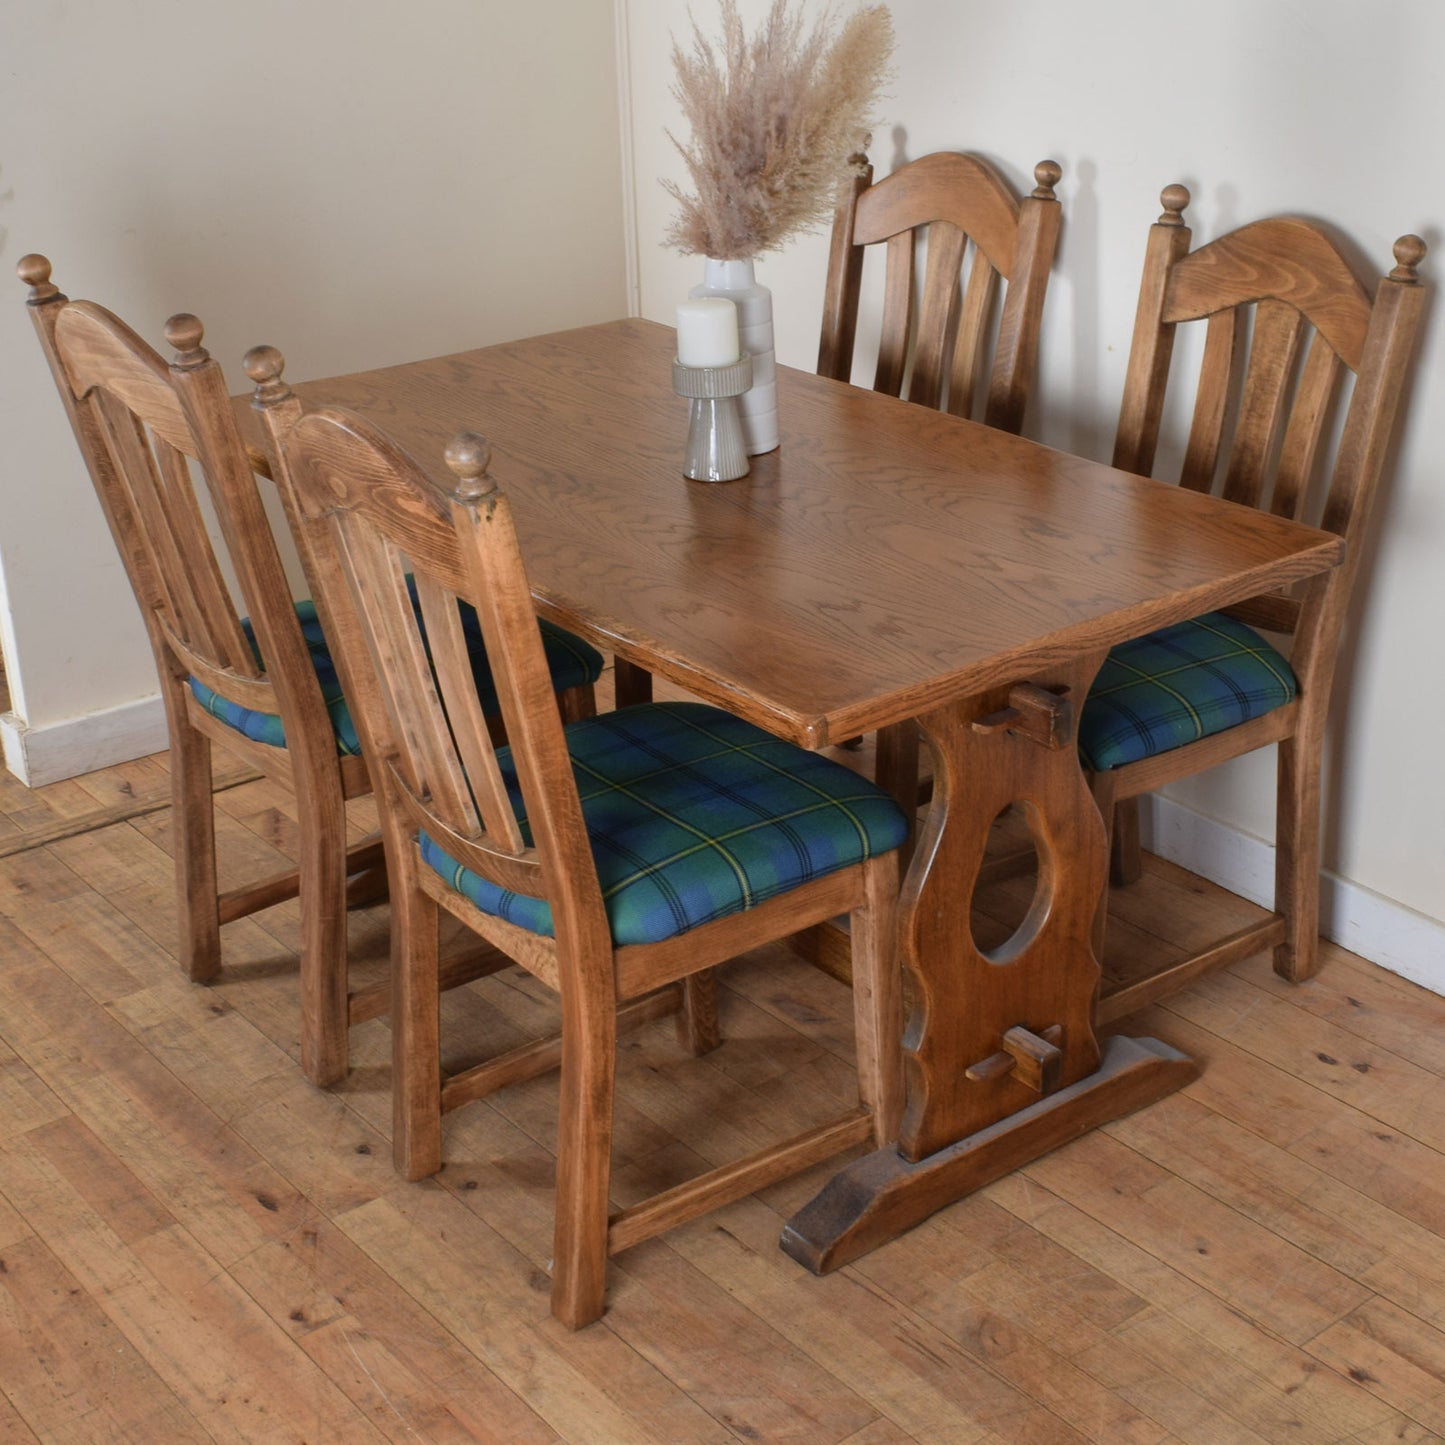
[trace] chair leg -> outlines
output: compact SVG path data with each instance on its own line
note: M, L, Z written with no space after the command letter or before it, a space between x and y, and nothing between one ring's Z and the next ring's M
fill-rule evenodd
M682 979L682 1005L676 1017L677 1032L679 1044L695 1057L705 1054L720 1046L721 1036L717 1009L715 969L709 968Z
M391 1011L393 1070L393 1157L396 1170L409 1180L417 1180L435 1173L441 1166L441 1073L439 1035L439 922L437 905L413 885L393 889Z
M301 1065L304 1076L317 1087L329 1087L345 1078L348 1067L349 1018L348 1014L347 861L345 805L338 787L313 786L299 812L300 832L299 897L301 920L300 989L301 1025Z
M569 996L565 990L562 999L562 1056L560 1090L556 1207L551 1298L552 1313L569 1329L578 1329L598 1319L604 1310L607 1258L610 1173L616 1057L616 1003L600 977L589 992L584 968L573 974L584 976Z
M558 695L559 713L564 724L595 716L597 711L594 684L586 683L566 690Z
M880 1148L896 1142L904 1105L904 1083L902 1053L901 979L897 945L898 854L890 853L874 859L864 866L865 901L851 913L850 925L857 1066L860 1100L873 1114L875 1145Z
M1321 739L1308 735L1306 722L1297 733L1278 744L1277 789L1275 911L1285 919L1285 938L1274 950L1273 967L1278 976L1298 983L1312 977L1319 968L1319 842Z
M878 785L895 798L911 822L915 818L919 804L919 767L921 738L917 724L911 720L880 729L876 736L875 778Z
M210 741L185 723L183 705L178 702L168 708L171 724L170 766L178 908L178 944L182 970L192 982L209 982L219 975L221 965L220 936Z
M1139 828L1139 798L1131 797L1121 801L1114 806L1112 824L1112 842L1110 852L1110 876L1113 886L1124 886L1136 882L1143 874Z
M614 660L614 701L617 708L650 702L653 696L653 676L643 668L618 655Z

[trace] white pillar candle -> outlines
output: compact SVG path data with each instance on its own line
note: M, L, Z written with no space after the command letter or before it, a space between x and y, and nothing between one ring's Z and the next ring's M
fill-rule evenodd
M677 305L677 359L687 367L715 367L728 366L738 361L740 355L737 308L731 300L716 297L692 299Z

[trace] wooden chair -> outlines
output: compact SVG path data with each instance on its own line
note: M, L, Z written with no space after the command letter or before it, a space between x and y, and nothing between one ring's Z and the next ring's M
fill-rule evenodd
M902 1103L898 974L894 949L896 855L907 822L887 794L827 758L798 749L728 714L699 703L645 704L564 726L548 683L508 500L487 475L488 447L477 437L460 436L447 451L450 492L435 485L370 424L339 411L302 412L279 382L279 357L268 349L247 362L309 545L345 675L376 766L393 904L394 1158L399 1171L415 1180L440 1168L442 1114L511 1083L562 1067L552 1312L574 1329L602 1314L607 1256L866 1140L895 1139ZM718 1043L710 972L725 959L840 913L852 913L860 1105L826 1124L608 1216L616 1037L619 1029L682 1007L680 1034L695 1053ZM438 1033L437 945L439 908L469 926L559 994L562 1033L448 1077L443 1071ZM482 723L454 624L458 597L476 606L496 668L510 749L495 749ZM414 572L435 666L435 687L403 587L403 563ZM827 864L799 862L799 851L838 850Z
M1361 282L1340 246L1320 224L1288 217L1253 222L1194 251L1182 215L1190 194L1178 184L1162 192L1164 211L1150 233L1113 462L1130 471L1153 474L1176 328L1205 322L1199 375L1179 484L1321 526L1346 538L1347 561L1291 594L1271 594L1113 649L1080 714L1079 739L1096 798L1113 835L1115 882L1127 882L1140 873L1135 799L1143 793L1264 745L1279 744L1274 914L1156 976L1104 999L1103 1019L1128 1014L1207 971L1272 947L1276 972L1289 979L1307 979L1318 967L1319 822L1322 745L1341 630L1414 347L1425 292L1416 272L1426 244L1411 234L1394 243L1395 268L1372 288ZM1252 628L1291 635L1287 660ZM1106 912L1100 910L1096 937L1101 957Z
M859 172L840 200L833 225L817 371L843 381L851 379L866 247L886 246L883 310L874 389L1015 433L1020 433L1035 371L1044 298L1059 235L1061 210L1053 189L1062 175L1058 163L1044 159L1035 168L1036 189L1022 200L995 166L972 154L940 152L918 158L876 183L866 156L858 155ZM902 723L879 734L876 778L902 800L917 790L919 741L916 726ZM927 250L921 290L917 280L917 252L925 235ZM1001 281L1007 285L1001 308L997 300Z
M221 368L201 346L202 326L193 315L173 316L164 330L177 355L169 366L132 329L95 303L68 300L52 283L49 260L34 254L18 263L34 323L141 610L156 661L169 731L181 967L196 982L212 981L221 970L220 925L300 895L301 1064L308 1079L319 1085L333 1084L347 1073L348 1025L385 1012L390 996L385 983L348 994L346 924L347 905L384 895L383 849L377 834L347 849L345 802L372 790L349 714L310 603L295 605L236 424ZM300 834L300 868L223 893L217 887L211 759L213 739L295 793ZM249 617L239 619L200 511L191 461L204 477ZM591 684L602 659L574 637L563 650L570 661L568 708L579 715L592 711Z

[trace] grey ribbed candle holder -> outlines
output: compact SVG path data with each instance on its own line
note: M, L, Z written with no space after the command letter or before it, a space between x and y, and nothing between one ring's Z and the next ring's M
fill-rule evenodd
M747 474L750 468L736 399L752 385L752 358L744 352L734 364L720 367L691 367L674 359L673 380L675 393L690 399L689 429L683 471L691 479L711 481L735 480Z

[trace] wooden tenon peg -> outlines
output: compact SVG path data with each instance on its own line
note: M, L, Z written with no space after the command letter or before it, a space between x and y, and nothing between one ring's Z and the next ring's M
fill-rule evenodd
M973 731L984 733L1006 731L1022 735L1051 750L1074 746L1074 712L1068 689L1051 690L1026 682L1014 684L1008 695L1008 707L972 722Z
M1010 1027L1002 1036L1003 1050L987 1057L965 1070L965 1077L974 1082L986 1082L1005 1073L1015 1072L1020 1081L1041 1095L1051 1092L1057 1085L1062 1063L1061 1049L1062 1026L1054 1023L1037 1034L1021 1026Z

